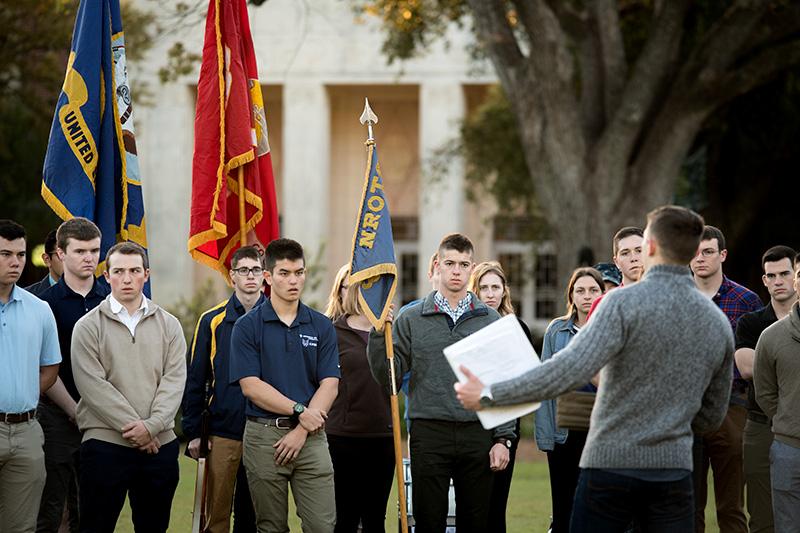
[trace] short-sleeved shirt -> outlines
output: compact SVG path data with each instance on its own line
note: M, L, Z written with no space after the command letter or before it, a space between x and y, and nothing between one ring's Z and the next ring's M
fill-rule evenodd
M75 384L72 371L71 358L71 340L74 327L78 320L101 303L108 294L107 288L95 280L91 289L85 297L71 289L66 283L63 275L58 282L38 296L49 305L56 320L57 329L63 364L59 368L59 376L68 392L76 402L81 398Z
M0 413L24 413L36 408L39 398L39 367L57 364L61 361L61 357L55 320L51 311L47 304L25 290L15 285L7 304L0 303Z
M761 309L753 312L742 315L738 320L735 334L736 342L736 349L744 348L755 349L756 345L761 334L765 329L777 321L777 317L771 304L768 304ZM755 400L755 396L754 387L750 386L748 390L748 397L747 408L750 412L766 416L763 411Z
M338 347L334 327L328 318L300 303L295 320L289 327L279 319L270 301L266 300L237 321L233 329L231 345L230 382L236 382L245 377L255 376L273 387L289 399L307 405L316 392L322 379L331 377L340 378ZM248 400L245 412L247 416L265 417L284 416L278 413L271 413L255 405L252 401Z

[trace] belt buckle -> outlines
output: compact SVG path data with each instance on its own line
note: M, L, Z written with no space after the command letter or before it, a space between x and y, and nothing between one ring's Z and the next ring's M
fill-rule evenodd
M287 430L292 429L292 419L289 417L276 417L275 420L275 427L278 429ZM287 425L283 427L282 422L285 421Z

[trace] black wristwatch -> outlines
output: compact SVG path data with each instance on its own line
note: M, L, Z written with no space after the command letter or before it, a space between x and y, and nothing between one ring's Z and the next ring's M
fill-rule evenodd
M510 439L504 438L498 438L494 440L495 444L500 443L498 444L503 444L506 448L510 450L512 447L512 442Z
M293 409L293 416L297 418L298 417L305 411L305 407L302 403L298 402L294 404Z

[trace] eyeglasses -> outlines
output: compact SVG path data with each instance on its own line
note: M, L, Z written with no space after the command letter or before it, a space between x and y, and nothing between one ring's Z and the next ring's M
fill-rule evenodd
M250 268L244 267L239 267L241 268L233 269L233 271L246 278L249 274L253 274L253 276L257 277L262 275L264 271L262 267L254 267Z
M718 251L720 250L710 249L712 248L707 248L700 251L700 255L701 255L706 258L711 257L720 252Z

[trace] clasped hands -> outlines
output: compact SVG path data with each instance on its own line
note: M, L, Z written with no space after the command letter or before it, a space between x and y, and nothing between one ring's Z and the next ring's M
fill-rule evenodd
M130 423L121 428L122 436L132 445L138 449L149 454L154 454L158 453L161 444L157 438L151 435L141 419Z
M311 407L306 407L304 411L298 417L299 425L290 431L272 446L275 448L274 459L277 465L282 466L292 462L299 454L306 441L308 434L316 434L324 429L324 425L328 415L326 411Z

